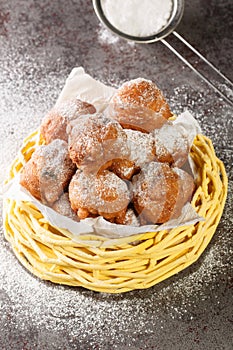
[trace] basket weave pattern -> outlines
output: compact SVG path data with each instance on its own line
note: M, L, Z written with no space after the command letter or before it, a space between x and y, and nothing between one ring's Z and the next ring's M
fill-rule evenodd
M15 254L20 261L30 272L43 279L62 284L74 286L80 286L97 291L111 293L119 293L137 289L148 288L177 273L193 263L197 260L209 243L216 229L223 211L227 193L227 177L223 163L217 158L211 140L199 134L194 141L190 154L199 171L196 190L192 200L192 205L205 220L193 225L185 226L158 232L150 232L117 239L111 239L95 235L82 235L73 240L70 233L66 230L53 227L45 219L39 210L29 202L21 202L13 200L4 200L4 225L5 237L11 244ZM31 156L39 142L37 130L25 140L18 156L11 167L8 181L14 178Z

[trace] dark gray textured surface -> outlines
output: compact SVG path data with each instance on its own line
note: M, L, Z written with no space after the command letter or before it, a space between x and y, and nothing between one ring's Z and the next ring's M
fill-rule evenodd
M194 350L198 349L229 350L233 348L233 275L232 271L233 241L233 126L232 109L215 93L160 43L142 46L126 42L108 34L99 24L90 2L70 0L65 1L0 0L0 110L1 168L0 181L4 179L7 167L15 155L24 137L38 126L45 111L53 105L69 73L74 66L82 65L88 73L104 82L116 85L124 80L140 76L156 81L167 97L174 111L179 112L187 108L195 115L202 125L203 132L212 138L217 154L225 163L229 178L229 194L225 210L216 234L198 262L179 274L147 290L135 291L120 295L108 295L77 288L62 287L38 280L24 269L15 258L1 231L0 242L0 349L8 350L103 349L122 349ZM232 80L232 59L233 5L232 0L194 0L186 3L184 17L177 30ZM187 50L178 45L197 68L204 69L203 65ZM208 70L208 74L214 81L217 77ZM224 85L228 95L233 93ZM175 42L171 36L168 41Z

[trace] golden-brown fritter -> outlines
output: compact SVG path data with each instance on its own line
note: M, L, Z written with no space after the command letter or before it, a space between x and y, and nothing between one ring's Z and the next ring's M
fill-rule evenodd
M121 215L117 216L115 219L115 223L123 225L136 226L140 226L140 222L138 216L137 216L132 208L128 208L126 212L121 213Z
M119 176L121 178L127 180L131 180L133 175L139 172L142 166L154 160L155 160L155 154L154 139L152 135L150 134L143 133L137 130L125 129L125 132L127 136L127 142L126 146L129 150L128 159L117 159L113 161L109 169Z
M162 93L152 81L140 78L124 83L117 91L111 101L112 105L109 107L112 117L118 121L122 126L124 128L139 130L143 132L148 132L161 127L172 114L168 105Z
M69 123L77 119L82 115L92 114L96 112L95 107L88 103L82 101L78 99L72 100L61 104L55 107L46 115L42 121L40 128L40 133L43 140L48 144L54 140L59 139L63 140L67 142L68 140L68 135L67 128L69 125Z
M107 219L112 219L127 211L127 206L130 200L130 192L125 182L112 172L105 170L100 174L96 175L92 174L86 174L78 169L72 179L69 186L69 197L72 209L76 212L79 218L83 219L87 217L91 217L100 215Z
M188 139L186 132L184 128L178 124L174 125L172 123L168 123L164 125L160 129L154 130L153 134L154 138L154 143L156 159L159 162L168 163L173 166L180 167L185 163L188 158L188 156L190 149Z
M56 201L67 187L74 173L76 168L69 157L67 142L56 139L48 145L39 147L33 154L30 160L24 166L20 176L20 184L24 187L36 198L40 200L44 203L50 205Z
M62 215L70 218L73 220L77 221L78 219L77 215L76 214L72 209L70 204L68 192L64 192L60 197L52 206L53 209L57 212Z
M127 159L129 152L126 142L127 141L127 137L124 131L118 122L100 114L96 114L89 116L80 118L78 123L73 127L69 137L69 153L72 160L80 169L87 173L97 173L111 166L113 159Z
M194 183L192 177L183 170L176 168L170 168L168 164L155 162L151 162L142 168L140 174L134 176L132 181L133 185L133 202L136 210L144 222L160 224L165 222L172 218L176 218L180 215L182 208L186 202L190 200L192 194L194 189Z

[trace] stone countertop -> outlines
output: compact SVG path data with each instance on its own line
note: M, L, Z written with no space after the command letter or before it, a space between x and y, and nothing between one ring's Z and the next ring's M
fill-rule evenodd
M189 268L151 288L117 295L98 293L80 288L68 288L39 280L24 269L14 256L9 245L5 240L1 229L0 242L0 349L5 350L43 350L74 349L133 350L146 349L166 350L233 349L233 300L232 296L233 278L232 268L233 234L233 127L232 108L210 87L186 66L160 42L148 45L139 45L122 40L110 33L100 25L94 13L91 3L83 0L52 1L46 0L1 0L0 5L0 109L1 168L0 181L4 180L7 168L15 156L23 138L38 126L45 112L52 107L71 69L76 66L83 66L88 73L102 81L116 86L125 80L141 76L156 81L166 96L173 110L178 113L188 108L202 125L203 132L212 139L218 156L224 161L229 176L229 195L220 224L210 244L199 260ZM233 17L233 0L194 0L186 3L184 16L176 32L182 35L227 76L232 79ZM171 35L167 39L197 68L203 72L230 96L232 92L227 84L221 80L186 48Z

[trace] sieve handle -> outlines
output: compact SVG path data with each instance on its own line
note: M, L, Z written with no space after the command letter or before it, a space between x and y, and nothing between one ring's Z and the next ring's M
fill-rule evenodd
M216 92L231 106L233 107L233 85L232 81L228 78L217 68L210 62L197 50L186 40L179 34L175 30L172 34L165 39L161 39L161 42L171 51L184 63L204 81ZM198 64L204 65L205 75L201 72L180 53L182 49L180 46L181 44L185 46L187 52L187 48L194 53L195 57L199 59ZM180 48L178 50L174 47L177 46ZM176 43L174 40L175 37ZM174 41L171 43L169 42Z

